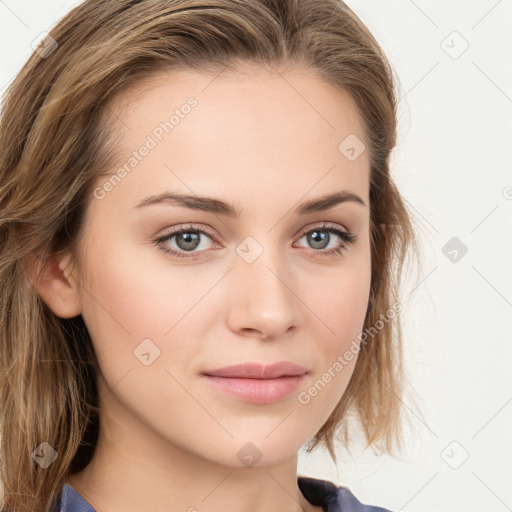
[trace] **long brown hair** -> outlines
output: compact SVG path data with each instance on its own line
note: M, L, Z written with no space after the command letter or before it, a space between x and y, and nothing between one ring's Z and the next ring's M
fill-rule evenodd
M395 75L380 46L360 19L341 0L86 0L57 22L45 44L33 53L5 93L0 121L0 368L1 372L0 403L1 481L3 488L2 512L49 511L53 496L60 491L67 475L80 471L89 463L98 437L99 413L96 379L98 366L91 340L81 316L65 320L54 315L35 290L27 269L35 254L42 263L51 255L71 248L80 268L78 246L84 215L97 175L106 170L116 156L110 126L103 115L113 96L166 69L218 70L244 62L275 66L293 64L305 65L335 86L350 92L364 123L365 140L370 161L371 247L372 268L370 300L363 327L370 329L397 303L403 265L411 248L419 253L410 215L390 175L389 158L397 138ZM308 451L323 441L336 462L335 436L348 446L350 415L359 420L367 443L390 453L400 442L400 408L404 379L399 311L362 344L355 369L344 396L311 442ZM59 456L45 469L35 462L34 451L52 448Z

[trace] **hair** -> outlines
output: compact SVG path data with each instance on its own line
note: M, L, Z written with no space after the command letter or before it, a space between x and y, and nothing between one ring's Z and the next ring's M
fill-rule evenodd
M4 95L0 123L0 371L0 451L3 512L50 510L53 497L62 489L66 476L82 470L91 460L99 432L99 406L96 380L98 364L90 337L81 315L67 319L57 317L39 296L28 271L29 259L45 262L49 256L70 250L78 268L85 268L79 252L85 213L96 178L113 163L117 151L112 141L113 125L104 114L115 96L167 70L188 69L212 72L246 63L266 66L305 65L329 83L351 94L363 123L370 168L371 291L363 328L375 331L361 346L355 368L343 397L313 439L309 440L308 453L322 441L336 463L335 439L348 446L350 417L359 422L367 444L390 454L400 444L401 400L405 378L402 361L402 335L399 311L377 331L375 324L396 304L404 265L411 248L419 253L411 218L390 173L390 154L396 143L397 132L395 78L391 65L369 30L343 1L331 0L86 0L63 17L49 33L57 44L50 55L34 51ZM35 462L34 450L45 442L59 455L46 469Z

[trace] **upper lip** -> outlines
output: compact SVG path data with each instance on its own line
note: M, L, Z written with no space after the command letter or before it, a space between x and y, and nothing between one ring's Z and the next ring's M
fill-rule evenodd
M294 376L306 374L307 370L301 366L290 362L282 361L267 366L257 363L248 363L229 366L214 370L209 370L202 373L209 376L249 378L266 379L278 378L284 376Z

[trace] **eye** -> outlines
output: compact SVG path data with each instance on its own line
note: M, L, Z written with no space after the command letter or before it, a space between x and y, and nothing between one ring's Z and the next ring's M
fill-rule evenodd
M349 246L355 242L357 238L355 234L341 229L335 225L325 223L320 226L304 231L299 239L306 238L307 243L311 245L314 250L315 256L326 257L342 253L349 248ZM332 240L332 235L339 239L332 248L326 249Z
M201 247L203 239L216 241L215 234L208 228L189 225L187 226L180 226L170 229L168 232L154 240L154 243L165 253L177 258L195 258L195 253L207 251L207 248ZM343 253L357 238L355 234L341 229L335 225L325 223L320 226L304 231L298 240L306 238L308 244L311 244L315 257L326 257ZM332 241L334 234L334 239L339 238L333 247L326 249ZM174 247L169 243L174 239ZM202 249L197 251L198 247Z
M202 251L195 251L201 244L204 238L215 239L214 234L208 229L195 227L192 225L187 226L182 226L172 229L165 234L155 240L155 244L159 246L162 251L175 257L180 258L194 257L194 254L188 254L186 253L200 252ZM169 244L165 243L170 241L176 237L175 244L177 248L170 247Z

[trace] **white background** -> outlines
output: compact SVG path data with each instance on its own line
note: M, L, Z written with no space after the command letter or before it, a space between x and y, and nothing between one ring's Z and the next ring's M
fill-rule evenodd
M493 512L512 510L511 465L512 428L511 339L512 281L511 277L512 217L512 47L510 36L512 17L512 0L445 1L439 0L346 0L374 35L388 56L400 80L399 141L393 155L392 172L414 218L423 245L422 273L404 284L404 313L407 372L412 386L403 402L410 419L402 457L375 456L371 450L354 447L351 455L340 448L337 468L324 451L320 449L311 455L300 454L299 474L323 478L348 486L362 502L410 512L436 511ZM31 43L80 1L0 0L0 95L32 52ZM443 247L454 236L469 249L454 262L443 253Z

